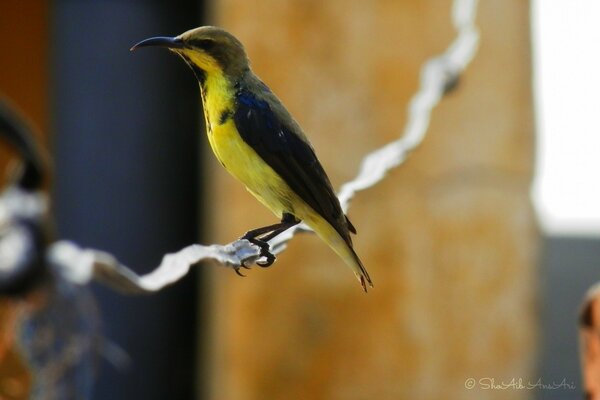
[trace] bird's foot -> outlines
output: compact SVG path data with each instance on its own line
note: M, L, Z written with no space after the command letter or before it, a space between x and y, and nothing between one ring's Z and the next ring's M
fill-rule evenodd
M265 257L267 261L256 262L257 265L264 268L268 267L272 265L276 259L275 255L270 252L270 245L265 241L258 239L254 237L242 237L247 240L253 244L259 247L260 250L259 257Z
M246 277L246 275L242 274L240 271L241 268L247 269L251 269L250 268L249 266L245 264L245 261L242 261L240 266L234 266L234 270L236 274L242 277Z

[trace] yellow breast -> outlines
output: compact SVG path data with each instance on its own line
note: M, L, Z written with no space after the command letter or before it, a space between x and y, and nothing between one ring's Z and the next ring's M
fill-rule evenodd
M298 201L297 197L283 180L279 176L242 138L239 134L232 118L227 119L223 124L221 118L224 112L235 112L234 98L235 92L233 86L220 74L211 74L206 79L202 93L207 134L212 149L216 157L228 172L244 184L249 191L263 204L279 217L285 212L293 213L294 209L292 205Z

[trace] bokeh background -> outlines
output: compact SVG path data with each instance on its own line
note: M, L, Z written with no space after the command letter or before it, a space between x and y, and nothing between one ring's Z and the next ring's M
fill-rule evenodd
M479 4L477 22L482 34L478 53L457 86L434 111L430 129L422 146L381 184L355 198L349 214L359 231L355 245L374 279L375 289L365 296L345 266L313 236L298 236L270 270L252 269L245 280L222 268L206 265L181 282L153 296L127 297L95 285L94 292L102 314L102 334L130 354L130 367L121 370L101 360L94 392L95 399L524 399L578 399L582 397L577 344L577 311L586 289L596 281L600 244L593 224L559 224L552 218L553 180L565 157L546 158L553 137L577 137L574 132L553 129L545 115L559 115L562 107L549 108L547 82L565 82L574 71L568 62L548 73L554 51L561 52L548 20L573 42L589 39L591 32L566 29L548 3L566 7L565 1L484 0ZM194 243L226 243L250 228L273 222L274 218L219 167L205 145L197 84L183 62L158 49L129 53L129 46L149 36L173 35L202 24L219 24L244 41L256 71L282 99L307 132L336 188L353 177L364 154L398 137L406 120L405 107L418 86L422 62L444 50L454 38L450 0L401 1L223 0L148 1L0 0L0 93L26 113L39 129L38 138L53 159L53 180L47 185L52 197L57 237L111 252L141 274L154 268L164 254ZM0 398L26 398L32 377L17 348L0 348ZM577 388L489 390L479 384L466 389L467 379L554 383L567 382ZM573 160L585 159L583 150L563 147ZM574 27L589 10L583 7L580 14L565 14ZM593 206L576 218L593 221ZM2 169L12 157L2 148ZM598 80L585 80L588 92ZM0 325L6 307L0 302Z

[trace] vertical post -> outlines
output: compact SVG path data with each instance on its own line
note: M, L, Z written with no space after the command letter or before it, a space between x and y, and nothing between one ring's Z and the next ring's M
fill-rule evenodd
M57 0L53 5L53 38L52 89L55 170L54 201L59 236L89 246L109 251L141 273L156 266L164 253L174 251L197 240L199 199L198 180L198 128L199 115L198 90L193 76L179 60L161 51L130 53L128 48L137 41L153 35L173 35L199 24L199 2L194 0L178 2L176 6L167 2L86 2ZM96 399L190 399L194 394L195 341L198 335L195 306L196 284L191 277L158 295L142 298L129 298L100 288L96 290L104 323L106 339L123 348L132 359L130 369L119 371L104 362L96 388Z

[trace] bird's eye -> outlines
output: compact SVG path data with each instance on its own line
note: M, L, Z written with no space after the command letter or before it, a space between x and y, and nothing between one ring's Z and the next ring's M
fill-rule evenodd
M216 45L215 41L211 39L192 39L187 42L192 46L203 50L209 51L215 47Z

